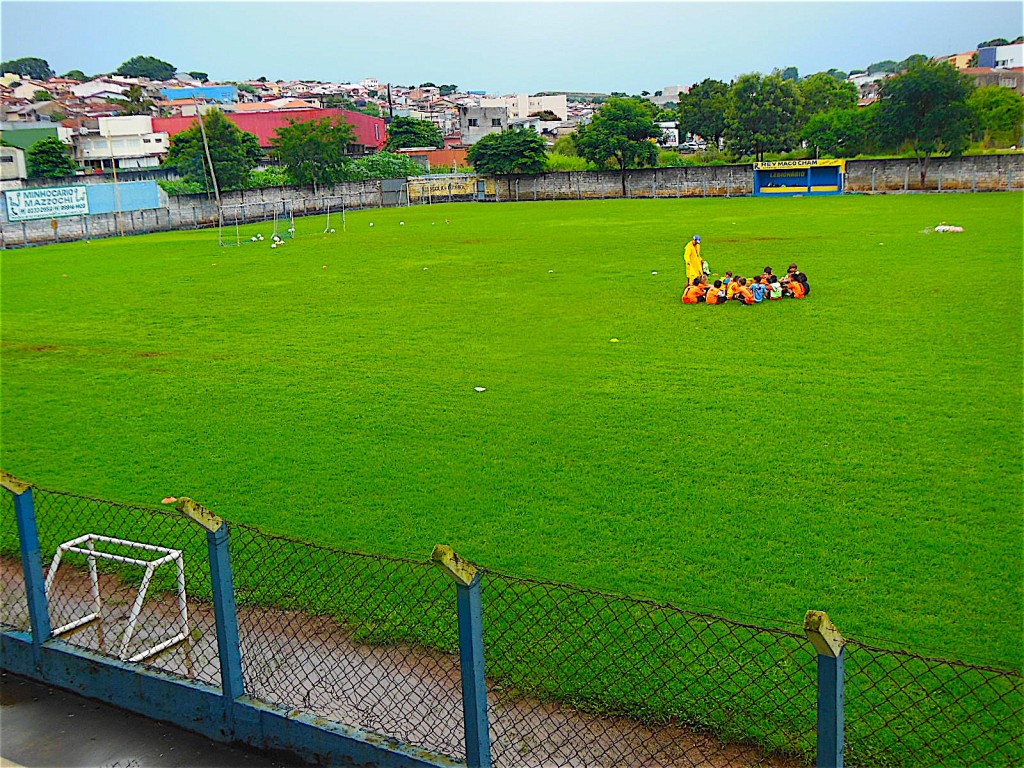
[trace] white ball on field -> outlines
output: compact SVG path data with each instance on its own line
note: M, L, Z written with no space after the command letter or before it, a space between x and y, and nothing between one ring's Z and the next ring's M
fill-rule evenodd
M375 223L371 222L369 224L370 227L373 227Z
M405 222L404 221L400 221L400 225L404 226Z
M330 228L330 233L335 233L336 231L333 227L331 230Z
M271 247L273 248L277 248L277 243L273 243Z

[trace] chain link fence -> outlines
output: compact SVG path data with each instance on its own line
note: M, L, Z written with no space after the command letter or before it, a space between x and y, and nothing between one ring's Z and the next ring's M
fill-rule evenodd
M878 648L851 641L846 643L846 760L850 766L883 766L894 765L925 768L936 766L1018 766L1024 764L1024 682L1019 672L928 657L905 651Z
M410 745L429 748L459 758L464 758L457 621L454 591L439 571L427 563L369 556L324 548L234 525L230 533L246 691L253 697L396 738Z
M799 628L757 626L679 607L480 570L492 758L494 765L511 767L800 766L814 763L816 750L816 653ZM252 698L373 732L458 759L466 757L456 597L452 583L431 563L345 552L268 534L244 525L229 526L245 689ZM1024 764L1024 692L1020 672L938 659L849 641L846 645L846 763L851 766L1006 766ZM181 551L187 588L188 638L142 663L183 677L220 685L206 532L183 515L163 509L119 504L61 492L34 489L44 569L62 544L88 534ZM52 579L48 603L54 629L91 612L97 589L102 603L100 618L60 636L73 645L122 659L166 639L179 615L175 571L166 564L156 568L127 652L119 651L140 586L139 550L96 539L95 546L124 559L96 559L94 582L87 553L68 551ZM23 630L28 624L11 495L0 493L0 550L4 595L0 608L0 625Z
M24 579L19 552L19 543L13 495L0 491L0 590L0 629L13 629L24 631L29 629L29 618Z
M551 766L797 765L813 757L815 741L815 653L802 634L753 626L651 602L486 572L483 583L487 669L496 701L491 710L496 765Z

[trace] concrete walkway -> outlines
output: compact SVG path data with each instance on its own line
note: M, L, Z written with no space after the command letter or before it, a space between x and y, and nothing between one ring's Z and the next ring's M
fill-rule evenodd
M5 672L0 672L0 767L55 768L282 768L303 763L285 761L254 750L229 747L188 731L152 720Z

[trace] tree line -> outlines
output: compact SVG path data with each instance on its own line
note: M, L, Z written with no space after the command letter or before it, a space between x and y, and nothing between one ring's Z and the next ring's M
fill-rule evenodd
M944 62L934 62L916 55L901 63L899 73L880 80L877 101L865 107L858 106L858 91L852 83L822 72L802 80L786 79L782 73L743 75L731 84L709 79L695 85L679 100L679 131L699 135L736 158L747 157L760 161L769 153L784 153L804 148L821 157L850 158L858 155L910 151L918 160L923 183L930 157L938 153L959 156L976 140L987 146L1020 145L1024 99L1012 89L999 86L976 87L972 78ZM876 64L884 72L888 62Z
M681 135L700 136L707 144L704 160L733 162L762 161L767 155L800 154L804 157L849 158L867 154L909 153L915 157L923 186L931 157L937 154L960 155L975 141L987 147L1021 146L1024 99L1012 89L999 86L976 87L972 78L944 62L934 62L919 54L899 63L903 70L879 82L879 100L866 107L859 106L858 88L837 73L821 72L800 80L794 71L778 70L769 75L746 74L729 83L707 78L682 95L675 110L666 112L642 96L613 96L600 107L590 122L554 144L560 154L578 156L595 168L615 168L624 173L625 169L657 166L667 159L654 142L663 134L657 122L674 117ZM535 145L513 131L487 136L470 150L470 160L478 172L503 174L539 172L546 169ZM888 67L889 61L872 66Z

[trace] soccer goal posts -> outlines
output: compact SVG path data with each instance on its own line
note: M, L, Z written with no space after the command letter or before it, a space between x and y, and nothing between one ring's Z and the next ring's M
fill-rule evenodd
M284 200L271 202L257 202L222 206L219 213L218 238L221 246L237 246L266 239L275 240L294 239L296 230L293 209L291 201Z

